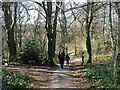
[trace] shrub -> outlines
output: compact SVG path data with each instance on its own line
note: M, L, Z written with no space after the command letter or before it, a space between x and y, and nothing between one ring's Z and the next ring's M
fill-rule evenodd
M119 83L120 79L120 74L118 74L117 81L114 85L114 79L113 68L113 64L101 64L101 65L87 66L81 71L85 71L83 73L83 78L84 78L88 79L92 87L93 86L100 88L120 88L120 84L119 86L120 82Z
M23 88L28 88L30 83L31 83L32 78L29 77L25 75L23 75L19 73L15 73L9 70L5 69L3 69L2 72L2 89L5 90L12 90L18 88L18 89Z
M25 47L23 48L21 53L20 54L20 61L23 63L27 64L29 60L35 60L37 62L41 62L43 61L39 59L43 58L41 57L42 55L42 51L40 49L38 42L36 40L32 39L33 40L27 40L26 44L25 42Z

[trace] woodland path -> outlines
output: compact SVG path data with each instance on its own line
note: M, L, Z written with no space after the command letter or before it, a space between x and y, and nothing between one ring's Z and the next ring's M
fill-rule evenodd
M72 76L70 75L69 66L68 65L64 65L64 67L65 68L61 69L58 67L53 73L52 79L51 82L50 87L54 89L55 88L75 88L73 89L77 88L73 82L72 80ZM71 59L73 56L70 56Z
M65 65L63 69L61 69L57 68L53 73L54 73L52 77L51 83L50 86L52 88L77 88L72 81L72 76L70 76L69 68L70 67L66 65L66 67Z

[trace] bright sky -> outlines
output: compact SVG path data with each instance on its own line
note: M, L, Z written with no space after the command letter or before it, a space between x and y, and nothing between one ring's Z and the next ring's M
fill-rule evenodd
M32 1L36 1L40 2L45 1L50 1L54 2L59 1L63 1L68 2L70 0L30 0ZM0 1L5 2L16 2L27 1L31 1L29 0L0 0ZM72 1L79 2L86 2L86 0L74 0Z
M29 14L32 16L31 18L31 22L29 23L34 23L35 18L34 17L35 15L37 18L38 12L33 10L32 11L31 10ZM65 0L65 3L65 4L70 1L72 2L73 1L77 4L80 3L78 4L83 4L87 1L86 0ZM52 0L54 2L59 0ZM33 0L36 1L40 1L38 0ZM41 1L42 1L43 0L41 0ZM49 1L50 0L48 0L48 1ZM61 1L62 0L60 0L60 1ZM64 0L63 0L63 1L64 1Z
M77 4L77 2L84 3L87 1L85 0L65 0L65 2L72 1L76 2Z

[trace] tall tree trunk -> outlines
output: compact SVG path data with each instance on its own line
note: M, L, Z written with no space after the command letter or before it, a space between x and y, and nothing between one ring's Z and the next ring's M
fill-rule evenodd
M50 62L51 65L54 64L53 59L54 58L53 55L53 51L52 38L52 20L51 22L52 18L52 2L47 2L47 8L46 21L46 27L48 40L48 55Z
M46 21L45 28L47 32L48 44L48 60L49 60L51 65L55 65L54 61L53 60L53 59L55 55L56 41L56 33L57 21L58 13L60 9L61 6L58 5L61 5L61 2L57 2L56 5L57 3L55 13L55 18L52 18L52 12L53 14L52 9L52 2L47 2L47 6L45 6L45 2L42 2L42 4L38 2L34 2L41 6L44 10L46 15ZM53 24L52 25L52 20L54 20Z
M18 35L19 41L18 46L19 44L19 50L21 53L22 49L22 24L23 22L21 16L20 6L19 5L18 12L18 16L19 28Z
M109 9L110 7L109 11L110 9L109 14L109 20L110 26L109 24L110 28L111 35L112 45L112 50L113 48L112 52L113 50L113 54L114 68L114 83L116 83L117 71L117 64L116 51L116 47L117 41L114 36L113 34L112 21L112 15L111 11L112 13L111 5L112 7L111 3L110 1L110 4Z
M46 19L46 23L45 27L47 32L48 42L48 56L50 61L50 65L55 65L54 61L53 60L53 59L55 55L56 41L56 34L57 20L58 13L60 9L56 4L56 7L55 16L53 25L53 29L52 26L52 2L47 2L47 8ZM57 2L58 5L61 3Z
M17 14L16 16L17 10L17 6L15 2L15 6L14 10L15 10L14 22L12 25L12 17L10 7L10 3L4 2L3 5L2 10L3 8L4 16L5 26L8 31L7 34L8 32L8 45L10 54L9 58L9 62L11 62L16 56L16 46L14 38L14 27L16 23L16 18Z
M118 12L118 50L119 48L117 58L118 60L119 65L120 63L120 7L119 5Z
M65 11L64 13L65 8L65 4L66 3L62 2L62 6L61 15L61 47L60 48L62 51L65 50L65 46L66 38L66 32L67 30L66 25L67 21L66 23Z
M3 31L1 30L0 31L0 59L2 62L2 57L6 55L4 55L4 50L2 48L3 44L3 40L2 35ZM2 63L0 63L0 67L2 70ZM0 25L0 27L2 30L2 25ZM2 83L1 81L0 83ZM1 85L1 87L2 87L2 86Z
M87 38L86 42L86 46L89 57L88 62L87 60L87 64L90 63L92 63L92 59L91 46L91 41L90 43L91 39L90 41L89 29L86 30L88 30L87 35L87 36L86 40Z
M53 27L54 25L53 32L53 47L54 55L55 57L55 53L56 43L56 33L57 21L58 13L60 9L57 5L61 4L59 3L61 2L57 2L55 14L54 22Z
M92 56L91 49L91 45L90 32L90 28L93 18L93 12L92 8L93 10L93 6L92 4L90 9L90 4L89 6L90 2L87 2L87 6L86 17L86 31L87 35L86 40L86 46L89 57L88 62L87 60L87 64L90 63L92 63ZM90 13L90 18L89 20L89 15ZM91 9L91 13L88 12L90 12Z
M21 52L22 50L22 32L21 31L22 25L20 23L20 27L19 31L20 29L19 34L19 48Z
M106 19L105 14L105 5L104 7L104 18L103 29L103 38L104 38L105 26L105 17Z
M120 2L115 2L116 8L115 6L116 12L118 15L118 48L117 59L117 63L120 67ZM120 71L120 68L118 68L119 70L117 71Z

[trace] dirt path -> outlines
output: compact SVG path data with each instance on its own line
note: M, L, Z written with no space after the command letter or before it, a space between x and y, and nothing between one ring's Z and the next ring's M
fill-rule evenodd
M51 79L51 78L53 74L53 71L56 70L57 67L42 66L32 66L28 67L24 65L25 66L19 66L13 65L15 66L12 65L8 67L6 66L2 66L2 68L5 68L13 71L17 73L21 73L33 78L34 79L32 83L31 83L29 88L39 89L40 88L51 88L49 87Z
M81 65L80 66L81 62L72 62L72 59L70 62L70 66L65 66L64 69L59 69L59 67L55 66L56 67L44 66L33 66L27 67L26 65L20 66L16 65L12 66L14 65L8 67L4 66L2 66L2 68L6 68L7 69L12 70L17 73L17 72L28 75L29 76L34 78L34 80L32 84L31 82L30 88L49 88L53 89L58 88L77 88L75 89L79 88L77 89L84 88L90 88L90 85L86 82L88 82L88 80L81 78L83 77L83 73L79 71L85 68L84 67L87 65ZM94 62L90 65L93 65L108 64L113 62L102 62L104 63L98 62ZM70 57L71 59L75 56L71 55Z
M53 76L52 77L50 87L53 88L77 88L73 82L72 80L72 76L70 75L69 66L65 65L64 68L65 69L61 69L57 68L54 72Z

